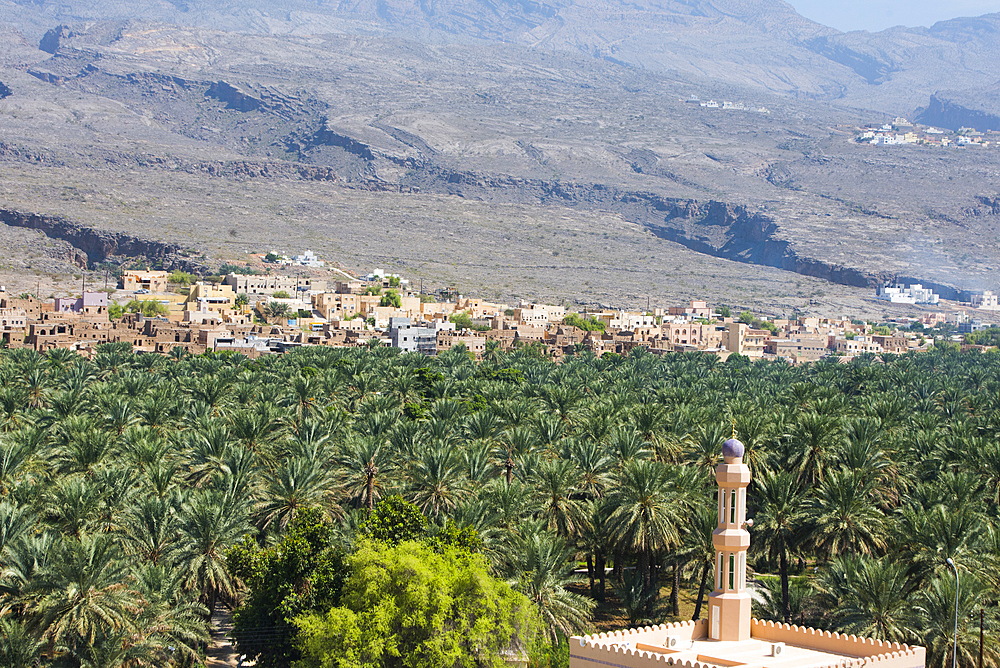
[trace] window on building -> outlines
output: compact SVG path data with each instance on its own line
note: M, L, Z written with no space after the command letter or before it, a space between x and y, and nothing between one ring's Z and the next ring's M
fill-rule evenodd
M729 558L729 568L728 579L729 589L731 590L735 589L735 553L730 553Z
M731 491L730 512L730 523L735 525L736 521L737 492L735 489Z

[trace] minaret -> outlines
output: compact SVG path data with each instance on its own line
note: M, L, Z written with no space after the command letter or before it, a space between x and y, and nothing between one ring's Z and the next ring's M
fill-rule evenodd
M716 575L715 590L709 597L709 637L714 640L731 641L750 640L751 598L746 587L746 554L751 538L745 527L746 519L746 492L751 479L750 468L743 463L744 445L734 436L723 444L723 462L716 468L716 478L719 489L718 496L718 525L713 534L713 544L716 550Z

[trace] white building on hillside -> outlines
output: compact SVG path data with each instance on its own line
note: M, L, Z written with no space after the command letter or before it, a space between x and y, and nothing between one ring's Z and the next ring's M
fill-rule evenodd
M325 262L321 260L310 250L307 250L301 255L293 257L293 262L303 266L317 268L325 267Z
M927 287L926 289L920 284L913 284L907 287L901 284L891 286L879 286L877 289L877 298L893 303L910 304L938 304L940 297Z

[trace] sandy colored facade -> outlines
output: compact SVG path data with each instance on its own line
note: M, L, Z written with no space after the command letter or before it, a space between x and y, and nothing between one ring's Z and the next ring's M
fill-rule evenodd
M728 323L722 340L724 348L733 353L737 353L753 359L759 359L764 356L765 346L771 337L769 331L753 329L742 323Z
M166 292L170 273L165 271L149 271L127 270L122 273L121 281L122 289L129 291L144 289L152 293Z

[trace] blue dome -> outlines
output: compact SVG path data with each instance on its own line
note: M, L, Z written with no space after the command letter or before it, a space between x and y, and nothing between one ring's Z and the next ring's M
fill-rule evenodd
M745 452L745 447L743 443L735 438L732 438L724 442L723 447L723 458L742 458Z

